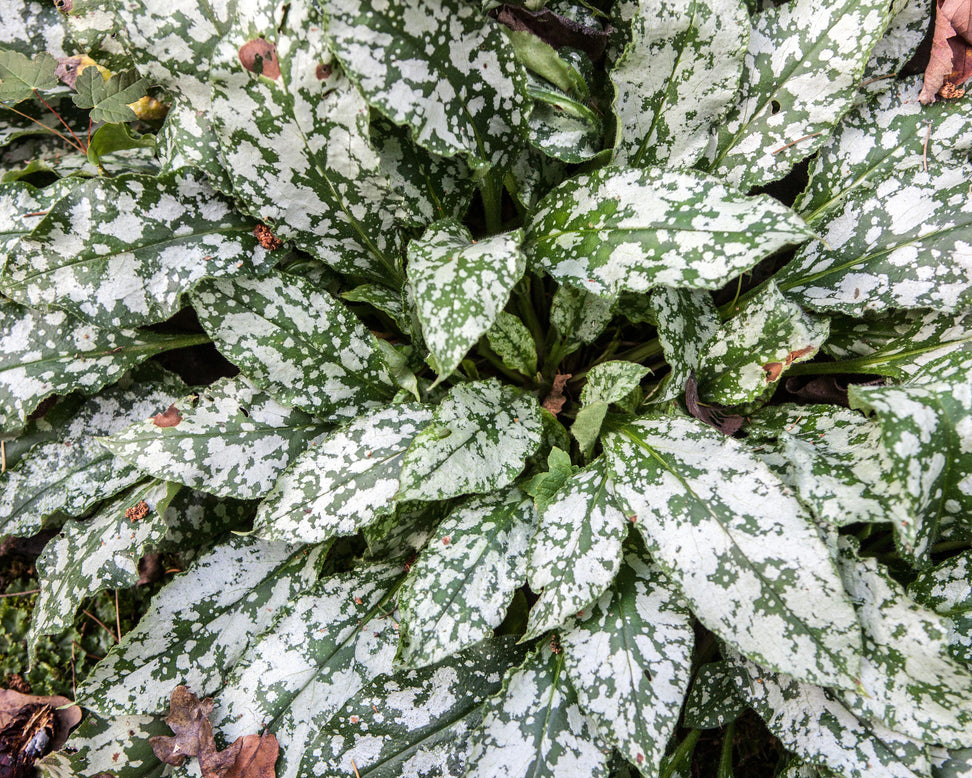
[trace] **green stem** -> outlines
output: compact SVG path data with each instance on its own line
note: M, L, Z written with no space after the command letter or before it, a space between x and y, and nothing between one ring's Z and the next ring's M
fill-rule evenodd
M494 170L490 170L481 181L480 190L484 208L487 233L496 234L502 231L502 177Z
M786 372L787 377L811 375L858 374L894 375L892 371L880 363L884 360L878 361L868 357L849 360L832 362L809 362L792 365Z
M717 778L733 778L732 762L734 734L735 725L734 722L727 725L724 735L719 765L718 767Z
M516 371L508 368L496 354L484 344L481 343L478 349L479 355L483 358L494 368L516 384L524 386L528 386L532 385L532 380Z
M693 729L682 741L668 759L664 760L659 774L660 778L670 778L679 773L690 764L692 754L701 734L701 730Z
M176 335L169 339L163 342L162 347L159 351L166 351L211 343L212 341L210 337L204 333L196 333L194 334ZM153 345L158 346L158 341Z
M663 355L663 349L659 340L655 338L629 350L616 355L614 359L641 363L650 358Z

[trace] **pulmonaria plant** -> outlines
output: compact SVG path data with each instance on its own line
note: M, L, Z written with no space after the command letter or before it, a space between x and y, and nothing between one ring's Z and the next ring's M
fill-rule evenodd
M523 7L459 0L125 0L0 0L0 318L0 422L5 433L0 535L26 536L59 527L35 564L41 582L30 646L70 628L89 597L135 584L142 556L161 553L169 577L140 620L76 688L87 717L65 748L39 762L42 776L158 776L198 752L177 774L260 776L689 776L695 745L729 777L739 737L776 738L764 774L866 778L972 774L972 374L972 103L964 97L922 105L920 67L907 66L931 22L930 0L552 0Z

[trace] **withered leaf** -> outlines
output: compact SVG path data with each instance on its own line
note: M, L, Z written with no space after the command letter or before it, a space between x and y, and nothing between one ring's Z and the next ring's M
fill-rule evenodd
M217 751L209 716L213 710L213 701L210 697L201 700L185 686L177 686L170 697L170 714L165 720L174 733L174 737L159 736L149 739L156 757L168 764L179 766L188 755L198 757L203 778L275 778L275 765L279 752L279 746L274 734L250 735L240 737L225 750Z
M938 0L930 59L924 74L924 81L919 97L920 102L925 105L935 102L937 95L948 98L961 97L965 92L959 88L972 74L972 0Z
M60 706L70 705L71 701L66 698L58 696L49 697L28 695L12 690L0 690L0 775L4 778L25 778L32 775L34 761L47 753L63 746L71 729L81 721L81 710L76 705L59 711Z
M155 426L162 428L172 427L176 426L181 422L183 418L174 403L167 410L152 417L152 421Z
M543 402L541 406L556 416L563 408L567 400L564 391L567 383L573 374L556 374L553 380L552 388Z
M726 413L722 410L712 406L699 404L698 384L693 371L686 382L685 391L685 401L688 412L694 417L730 436L735 434L742 426L745 420L743 416Z
M521 7L504 4L492 12L497 20L514 31L528 31L555 48L568 47L583 51L593 62L597 62L603 55L607 44L609 31L584 25L546 9L531 11Z
M239 50L238 56L245 69L258 75L262 75L274 80L280 77L281 73L275 44L263 38L255 38L244 44Z

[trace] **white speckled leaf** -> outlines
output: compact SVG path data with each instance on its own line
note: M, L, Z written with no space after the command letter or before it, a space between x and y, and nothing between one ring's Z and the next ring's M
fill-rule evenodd
M839 687L853 687L858 666L861 640L858 624L827 549L808 515L787 487L746 446L693 418L656 416L637 421L606 438L605 451L617 494L629 505L652 556L691 603L696 617L729 645L795 677Z
M57 634L71 626L77 610L85 599L107 589L128 588L138 580L138 561L147 549L157 545L164 537L168 527L164 516L166 508L181 487L175 484L152 480L146 480L102 506L91 518L83 521L71 521L64 525L59 536L48 544L38 559L36 565L41 590L33 613L28 642L32 652L40 636ZM143 504L148 510L146 515L138 519L130 518L127 514Z
M889 187L889 183L880 184L891 176L910 184L911 175L940 171L953 165L965 165L972 142L972 117L968 100L941 100L924 107L917 101L923 77L914 76L898 82L890 81L892 88L863 102L846 116L820 151L810 168L810 183L793 205L811 224L840 209L841 204L854 190L863 189L873 198L875 186Z
M473 240L470 231L457 221L447 220L432 225L419 240L412 241L408 248L408 278L425 342L431 352L434 366L441 380L451 375L468 351L492 325L508 300L511 290L524 274L526 260L520 248L523 236L521 230Z
M198 111L185 100L178 100L170 108L163 125L157 134L156 151L164 173L192 166L204 172L213 188L227 195L232 195L232 185L231 180L221 160L218 141L213 129L209 112Z
M583 404L598 402L615 403L623 401L652 370L642 365L621 360L612 360L595 365L588 370L585 383L580 398Z
M838 562L847 592L855 602L864 637L859 689L841 691L840 697L860 719L880 722L893 730L923 742L941 744L950 748L960 748L972 744L972 672L947 654L951 627L948 620L914 602L874 559L858 559L850 543L844 540Z
M683 288L716 289L778 249L805 240L810 234L800 218L782 204L764 195L748 198L726 186L724 180L695 171L641 170L611 166L589 174L574 177L548 194L528 219L525 248L530 263L562 281L608 298L623 290L642 292L659 285Z
M536 344L529 330L518 317L505 311L500 311L495 321L486 334L489 345L500 357L506 366L526 376L534 377L537 372L537 355Z
M972 506L972 384L966 383L931 383L919 386L851 387L848 393L851 407L862 408L875 413L881 426L883 464L880 485L893 521L899 550L920 567L928 564L928 554L937 537L943 518L952 514L967 516Z
M169 405L161 403L128 428L103 433L111 436L102 440L102 445L114 455L155 477L176 482L220 496L247 500L259 498L269 492L279 476L310 442L327 430L322 422L297 409L282 405L241 377L224 379L174 403L181 419L175 427L156 426L151 417L166 410Z
M658 287L650 296L649 303L656 317L658 337L671 370L665 378L659 392L651 397L653 401L664 402L681 397L690 376L700 368L700 355L706 343L720 330L720 319L710 293L703 290L680 290L667 287Z
M782 178L795 164L818 149L839 119L850 108L871 50L884 33L889 17L888 0L799 0L765 10L755 17L737 101L713 136L708 155L708 168L743 190Z
M402 468L398 499L427 501L445 499L465 494L487 492L507 486L522 470L526 460L540 446L542 429L541 418L536 398L500 384L493 379L455 386L436 409L431 424L416 437L406 454Z
M44 188L37 188L27 183L19 181L0 183L0 278L9 258L15 256L16 247L22 236L27 235L40 224L45 213L61 198L80 182L75 179L62 179Z
M789 749L813 764L823 765L848 778L918 778L931 776L931 766L922 744L879 724L861 721L827 689L798 682L785 676L766 671L744 658L737 658L732 661L737 667L736 679L741 693L765 722L770 731Z
M392 672L392 661L397 635L394 618L389 618L390 596L405 574L400 565L370 564L344 574L324 578L302 593L293 595L267 631L250 641L224 682L215 703L214 726L228 742L246 734L266 728L277 736L282 752L277 764L276 778L315 777L328 762L311 757L301 766L304 756L312 752L324 726L343 705L375 677ZM369 705L383 703L379 697L369 701Z
M107 390L83 403L71 417L56 427L54 436L33 448L11 469L7 446L8 469L0 477L0 535L30 536L41 530L53 515L81 516L101 500L112 496L141 478L141 474L131 465L114 457L99 444L98 437L115 433L134 421L152 414L159 406L166 407L185 391L184 384L173 375L146 365L133 378Z
M193 294L193 302L202 324L227 358L239 366L244 374L280 401L325 418L354 416L394 394L393 384L375 338L343 305L303 278L277 273L262 279L241 277L202 282Z
M510 637L488 640L459 655L450 656L435 666L380 676L350 699L320 733L301 767L300 778L346 778L348 765L353 762L361 775L385 778L416 778L463 775L470 748L470 734L480 722L482 700L499 691L507 669L523 661L524 649L514 645ZM377 713L372 706L376 700L381 701Z
M66 40L66 28L63 14L51 3L47 3L40 0L5 0L0 6L0 46L18 51L26 55L32 55L40 51L45 51L55 57L67 56L74 51L70 41Z
M130 331L114 332L100 329L75 319L62 311L38 312L0 297L0 429L12 431L23 426L28 416L47 397L77 390L92 395L106 385L119 380L126 371L153 355L172 348L200 343L199 336L163 336L145 332Z
M952 633L950 637L950 654L968 666L972 666L972 551L966 550L919 574L909 587L909 594L919 603L950 619L952 624Z
M568 95L528 73L528 91L534 102L528 119L527 138L529 143L546 155L564 162L576 164L585 162L596 156L604 144L604 127L600 116L581 100Z
M167 708L171 691L178 683L189 685L200 697L221 690L226 673L234 666L251 640L272 624L280 610L316 581L326 547L295 547L251 537L232 537L200 556L188 570L168 583L156 596L139 622L80 685L77 698L82 705L102 716L130 714L162 714Z
M387 4L368 0L324 0L330 46L371 105L397 124L410 126L416 143L441 156L466 155L474 164L502 168L510 163L519 141L528 110L525 77L506 38L496 23L481 14L476 5L454 0L393 0Z
M972 778L972 748L948 752L948 758L937 769L937 778Z
M482 497L474 497L455 510L438 525L433 536L412 567L398 597L401 616L401 641L395 661L406 667L418 668L439 662L490 636L502 622L514 590L526 582L525 563L529 540L537 522L532 500L516 486Z
M557 654L545 645L530 655L522 665L507 674L501 691L486 701L483 710L483 722L472 735L473 746L465 774L466 778L517 778L528 775L532 778L551 778L572 775L600 778L608 775L606 747L597 735L593 724L579 707L576 694L564 671L565 655L559 648Z
M413 405L393 405L358 418L348 425L319 440L303 453L281 477L259 508L254 527L258 534L267 539L319 544L338 536L351 535L394 510L404 454L416 436L433 419L431 410Z
M252 233L253 223L236 213L231 202L211 189L201 174L186 170L158 178L136 175L93 179L75 188L55 204L29 237L21 238L16 255L9 260L3 284L4 293L22 303L36 307L56 306L102 327L120 329L161 321L173 315L182 306L181 298L200 278L236 273L241 266L250 273L265 270L272 260Z
M900 381L907 378L920 380L921 375L936 375L939 367L949 360L966 358L972 350L972 312L953 314L922 310L884 312L862 319L836 316L831 319L831 334L822 351L847 364L851 371L884 375Z
M399 236L394 221L401 215L402 201L381 169L380 158L368 140L368 106L326 47L320 15L311 2L290 5L285 28L273 16L281 7L268 3L249 19L238 14L233 29L220 43L220 60L231 64L214 76L212 120L222 158L231 177L234 193L242 200L244 208L276 231L278 237L331 265L337 271L391 285L400 285ZM261 31L275 48L281 74L274 79L247 71L239 61L238 49L256 36Z
M733 318L720 327L701 350L698 371L699 393L704 401L726 406L739 405L754 401L780 380L790 365L811 359L826 340L829 332L829 321L825 318L806 313L797 305L784 297L772 281L742 306Z
M171 730L159 717L145 716L120 716L116 718L101 718L89 712L78 727L71 734L67 748L53 752L34 764L42 778L74 778L80 775L106 773L117 778L159 778L168 768L154 756L149 737L171 735Z
M616 498L604 459L600 458L591 465L571 475L551 498L545 501L536 532L531 540L527 574L531 589L540 595L530 612L526 635L536 636L565 623L568 619L586 608L604 592L614 579L621 564L623 543L629 522L623 503Z
M642 0L630 24L630 42L610 75L617 94L614 105L618 120L618 136L615 155L616 162L637 166L689 167L701 157L707 146L712 128L734 102L749 41L750 18L741 0L689 0Z
M870 92L896 87L894 80L887 77L899 73L915 54L917 49L922 42L928 30L932 12L932 0L892 0L891 9L892 18L884 35L873 48L863 75L862 90Z
M563 344L563 354L568 355L582 346L593 342L605 329L613 317L614 299L602 297L571 286L560 285L554 294L550 312L550 320Z
M618 750L646 776L657 776L669 739L675 730L691 676L693 647L695 640L690 611L659 569L635 554L628 554L616 580L592 607L592 612L574 620L559 636L564 655L564 670L577 692L579 702L606 742Z
M893 516L884 498L882 485L887 477L888 462L882 453L881 426L857 412L831 405L782 405L766 407L752 415L746 437L758 455L768 461L782 460L782 467L777 470L785 482L793 487L799 498L818 519L837 527L859 522L880 523L892 521Z
M733 664L727 661L705 663L700 667L693 681L685 703L684 726L695 729L709 729L720 728L734 721L747 709L747 705L740 695L735 682Z

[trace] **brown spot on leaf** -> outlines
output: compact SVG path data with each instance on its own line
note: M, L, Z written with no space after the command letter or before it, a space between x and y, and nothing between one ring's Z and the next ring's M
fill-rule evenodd
M686 408L692 416L717 429L727 435L733 435L741 428L745 420L741 415L727 414L724 410L708 405L702 405L699 401L698 384L693 372L686 381L685 394Z
M789 353L785 359L786 367L792 364L796 361L815 352L816 347L812 346L794 350Z
M125 514L126 518L132 521L137 521L143 519L149 514L150 510L146 502L143 500L137 503L137 504L126 509Z
M73 9L73 0L54 0L53 4L56 9L65 14L70 13Z
M766 379L767 383L772 383L779 379L784 367L782 363L778 362L771 362L762 366L763 369L766 375Z
M162 428L174 427L178 425L183 419L175 404L171 404L166 411L159 413L152 417L152 421L155 426Z
M322 63L317 65L315 72L316 78L319 80L326 80L331 76L332 72L332 67L328 64Z
M960 96L961 85L972 76L972 0L937 0L937 6L930 58L924 73L924 81L919 97L920 102L925 105L935 102L937 94L948 99Z
M203 778L275 778L275 763L279 754L279 746L273 733L253 734L240 737L226 749L217 752L209 717L214 707L211 697L200 701L186 686L177 686L170 698L170 714L165 720L174 733L174 737L159 736L150 738L150 743L156 756L166 764L181 765L187 756L198 758Z
M258 75L262 75L274 80L280 77L281 73L275 45L263 38L256 38L244 44L239 50L239 58L245 69Z
M541 406L546 409L556 416L563 408L567 400L564 391L567 383L573 374L556 374L550 391Z
M55 76L63 83L71 89L75 89L77 79L82 67L82 62L83 58L80 56L58 58L58 64L55 70Z
M269 251L277 250L283 245L282 241L274 235L272 231L265 225L260 224L255 227L253 231L262 247Z

